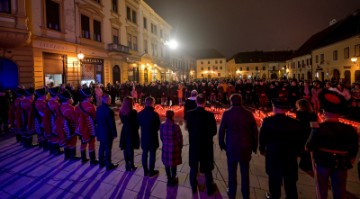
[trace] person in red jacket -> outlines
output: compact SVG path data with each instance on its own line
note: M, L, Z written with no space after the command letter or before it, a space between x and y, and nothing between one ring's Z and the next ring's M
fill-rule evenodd
M25 147L29 147L36 146L36 144L33 144L33 135L35 134L35 130L33 120L34 122L34 117L32 113L33 104L34 98L34 88L27 88L29 89L25 89L25 99L23 99L20 103L20 108L22 112L22 116L24 119L24 126L23 131L22 138L24 141L24 145Z
M94 165L98 164L98 160L96 160L95 147L95 125L94 123L96 115L96 110L95 106L91 103L92 99L92 91L88 88L82 89L80 91L83 101L76 106L75 110L77 118L76 128L76 132L81 138L82 143L81 144L81 155L82 163L86 163L88 160L86 157L86 151L87 145L89 149L90 165Z
M44 116L45 111L47 102L46 99L46 89L44 88L40 89L38 89L35 91L35 95L37 99L33 102L32 111L33 119L33 123L34 129L38 137L39 146L44 148L44 150L48 150L47 140L45 136L44 135L44 130L42 121Z
M55 122L58 115L58 111L60 104L58 100L58 96L59 87L55 87L48 89L51 98L47 101L44 112L44 116L42 122L42 124L44 128L44 137L48 140L48 144L50 149L50 154L59 155L61 154L59 143L58 141L59 141L57 134L55 130Z
M16 98L14 101L14 123L15 124L14 129L16 133L16 139L18 143L22 142L22 130L24 127L24 119L22 116L22 112L23 112L20 105L21 101L25 99L25 93L24 89L20 88L14 91Z
M76 149L77 137L75 133L75 127L77 118L76 117L75 108L72 104L73 102L72 97L69 91L65 89L65 91L58 95L60 100L61 104L58 109L58 116L56 119L56 130L59 140L60 146L64 146L65 158L65 160L76 160L80 159L76 156Z

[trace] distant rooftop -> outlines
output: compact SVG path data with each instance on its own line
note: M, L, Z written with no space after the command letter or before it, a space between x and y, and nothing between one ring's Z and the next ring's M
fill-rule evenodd
M315 34L308 39L295 53L296 56L302 56L300 55L310 54L312 50L320 48L336 42L344 40L354 36L360 34L360 10L357 10L344 19L334 23L325 29Z
M235 55L231 58L229 59L235 59L235 63L249 63L268 62L280 62L285 61L289 59L293 56L293 51L270 51L266 52L262 51L253 51L251 52L240 52Z

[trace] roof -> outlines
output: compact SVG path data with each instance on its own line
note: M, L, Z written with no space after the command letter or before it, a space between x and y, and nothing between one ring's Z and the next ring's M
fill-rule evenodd
M320 48L336 42L344 40L352 37L356 35L360 34L360 10L357 10L344 19L339 21L336 23L317 33L310 37L295 53L296 56L300 56L306 54L310 54L312 50Z
M254 51L250 52L240 52L235 55L231 58L229 59L234 59L236 64L241 63L250 63L269 62L280 62L285 61L289 59L293 56L293 51L271 51L267 52L261 51Z
M200 50L196 50L194 53L193 51L193 57L196 59L205 59L222 58L226 58L225 56L218 51L214 49L204 49Z

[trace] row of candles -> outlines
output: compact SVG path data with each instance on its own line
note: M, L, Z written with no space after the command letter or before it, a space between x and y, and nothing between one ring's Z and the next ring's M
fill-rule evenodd
M175 115L183 112L185 107L181 106L167 106L155 105L155 110L160 116L165 117L167 109L168 110L173 110L175 114ZM259 125L260 127L263 120L263 119L274 114L273 112L266 113L263 111L259 110L253 112L254 118L256 119L258 127ZM220 108L212 106L210 107L206 107L205 109L213 113L217 122L221 120L223 114L226 109L224 108ZM360 132L360 123L343 118L340 118L339 121L343 123L348 124L352 126L356 129L359 134ZM140 111L145 107L137 103L134 105L134 109L138 112ZM293 118L296 118L296 114L292 112L289 111L285 114ZM319 114L318 115L318 120L320 123L324 121L324 119L323 115Z

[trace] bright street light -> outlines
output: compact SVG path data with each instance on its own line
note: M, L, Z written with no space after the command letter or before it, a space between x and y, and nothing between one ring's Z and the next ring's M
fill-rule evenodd
M351 62L355 63L356 61L357 63L357 58L356 57L352 57L351 60Z
M171 40L166 42L165 41L165 45L169 47L169 48L173 50L178 48L178 42L175 40Z

